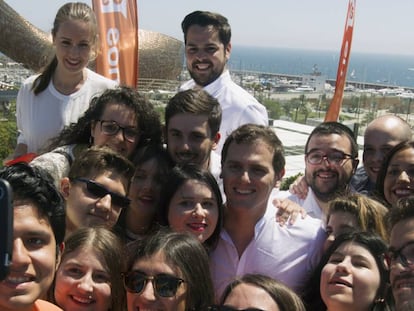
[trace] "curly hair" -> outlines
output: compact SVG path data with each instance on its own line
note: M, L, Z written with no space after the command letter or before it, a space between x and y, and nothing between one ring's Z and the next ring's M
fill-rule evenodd
M162 132L160 116L149 101L144 96L134 89L126 86L122 86L112 89L108 89L100 95L92 99L89 107L77 123L73 123L63 129L59 136L53 139L47 150L50 151L59 146L74 144L84 144L89 145L92 139L91 134L91 128L94 121L100 120L108 104L115 103L123 104L134 111L137 119L137 126L141 134L136 150L143 145L154 144L162 144Z

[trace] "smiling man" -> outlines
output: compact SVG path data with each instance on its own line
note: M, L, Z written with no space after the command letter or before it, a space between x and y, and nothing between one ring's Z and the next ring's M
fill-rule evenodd
M70 168L69 175L61 180L61 191L66 201L67 225L67 235L79 228L83 227L104 226L109 229L115 225L122 209L126 208L130 205L130 200L127 196L132 177L134 173L134 167L131 162L111 149L104 147L91 147L83 152L79 157L77 157Z
M352 131L346 126L337 122L326 122L316 126L309 136L305 146L305 179L309 188L305 199L301 199L296 195L292 195L287 198L303 207L310 216L321 219L324 219L328 211L328 205L329 201L337 197L346 193L349 189L349 183L351 178L355 171L358 164L358 146L356 142Z
M261 273L277 279L299 292L303 290L302 286L319 259L320 249L326 236L320 220L309 217L297 219L294 224L288 224L282 227L275 220L275 210L273 206L267 208L267 202L270 194L284 174L284 168L285 162L282 143L271 128L258 125L246 124L233 131L227 138L222 151L222 174L224 189L227 199L224 220L224 227L221 232L217 247L210 254L212 274L217 297L220 297L225 287L237 276L249 273Z
M390 266L390 278L391 286L395 303L395 311L408 311L414 309L414 197L401 198L396 205L388 213L387 218L390 232L391 230L388 256L387 256Z
M0 178L7 180L13 191L14 220L13 225L13 246L12 261L9 268L10 273L0 284L0 311L19 311L58 310L62 309L40 299L46 296L47 291L52 284L60 257L65 230L65 213L63 199L53 184L51 177L38 168L32 168L25 164L20 163L13 166L3 168L0 172Z
M223 119L220 128L220 132L223 136L215 151L220 154L224 140L230 133L241 125L248 123L268 125L268 117L266 109L249 93L232 81L227 65L231 51L231 29L227 19L223 16L219 14L206 11L194 11L186 16L181 25L184 34L186 65L192 79L181 86L181 90L197 88L202 88L215 98L217 99L221 106L223 114Z

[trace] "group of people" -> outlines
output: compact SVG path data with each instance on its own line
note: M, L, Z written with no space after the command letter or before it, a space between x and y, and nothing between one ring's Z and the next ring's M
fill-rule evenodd
M14 194L13 254L8 276L0 282L0 310L13 310L188 310L325 310L411 310L414 304L414 196L414 144L408 124L393 115L382 116L370 123L365 131L363 165L359 166L358 149L354 134L349 128L337 122L321 123L311 132L305 147L305 173L292 186L289 192L279 191L278 186L284 175L285 158L283 144L268 123L266 109L252 96L232 81L226 65L231 53L231 29L226 18L217 13L198 11L188 14L182 22L187 66L192 78L170 99L165 108L163 126L159 114L148 100L133 88L116 85L86 68L87 63L97 52L96 20L90 8L84 3L66 3L57 14L52 33L57 55L43 73L28 80L19 92L17 103L17 116L20 135L13 159L29 151L38 154L30 163L16 163L0 169L0 177L10 183Z

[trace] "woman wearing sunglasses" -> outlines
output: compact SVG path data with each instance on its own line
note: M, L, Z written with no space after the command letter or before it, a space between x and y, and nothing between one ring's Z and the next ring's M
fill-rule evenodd
M211 311L235 311L239 310L248 311L277 311L281 310L286 311L305 311L305 308L301 299L294 291L280 282L267 276L258 274L247 274L234 280L228 285L223 293L221 300L221 305L210 308Z
M183 311L192 310L207 310L214 300L214 293L209 269L208 256L202 244L189 234L171 232L164 229L144 239L132 242L128 247L129 256L128 257L127 272L123 274L124 285L127 292L127 303L128 311L145 310Z
M48 170L58 184L61 178L66 177L72 163L83 150L92 146L107 146L127 158L132 159L134 153L139 147L151 143L160 145L162 140L160 119L152 104L135 90L128 87L119 87L114 89L108 89L101 95L92 99L90 106L83 116L76 122L64 128L58 137L53 140L47 149L47 153L41 155L31 161L31 165L39 166Z
M61 179L61 191L66 202L66 234L68 235L78 229L84 227L89 227L104 226L111 229L116 223L121 211L129 206L130 201L127 195L131 180L134 172L134 168L131 162L114 151L106 147L93 147L84 151L74 162L69 172L68 177Z
M98 311L121 311L125 310L125 293L122 286L122 281L120 275L124 268L122 244L115 234L105 228L99 227L97 228L82 228L73 233L70 237L65 240L65 247L61 258L61 262L57 271L53 288L51 289L53 301L64 310L71 311L85 311L89 310Z

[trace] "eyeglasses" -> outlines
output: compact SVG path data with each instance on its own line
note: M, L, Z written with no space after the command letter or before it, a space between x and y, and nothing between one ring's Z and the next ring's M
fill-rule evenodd
M390 248L386 255L386 258L389 265L390 265L394 262L395 262L399 259L403 267L408 267L414 264L414 241L409 241L397 250Z
M349 154L344 153L340 151L334 151L328 154L326 154L320 151L311 151L306 154L306 159L309 164L316 165L321 164L323 160L327 160L330 164L334 165L339 166L343 164L345 160L352 159L353 159L353 156Z
M141 294L145 287L148 281L151 281L153 285L154 291L158 296L163 297L174 297L180 285L185 282L183 279L171 275L165 274L160 274L153 276L149 276L139 271L133 271L122 274L124 282L125 289L129 292L139 294Z
M229 306L225 306L213 305L208 308L209 311L263 311L265 310L255 308L239 309L237 309L233 307Z
M111 197L111 203L121 208L127 208L130 204L131 200L127 197L111 191L106 188L100 184L88 179L84 178L76 178L73 180L86 183L86 187L89 193L94 196L97 197L101 198L109 194Z
M106 120L98 120L96 121L100 122L101 130L105 135L112 136L117 135L117 134L121 129L123 134L123 138L128 141L133 143L134 142L139 138L139 132L137 128L133 127L123 127L119 125L116 121Z

